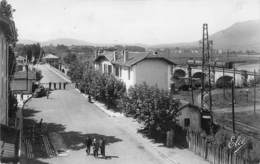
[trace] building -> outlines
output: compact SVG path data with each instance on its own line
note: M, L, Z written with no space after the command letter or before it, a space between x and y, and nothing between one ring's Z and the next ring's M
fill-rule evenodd
M15 27L13 21L10 20L2 16L0 16L0 64L0 112L0 123L6 125L8 124L8 85L9 80L8 73L8 61L9 47L13 47L13 44L16 37Z
M95 62L95 69L103 73L113 74L114 76L123 81L126 85L127 90L131 86L137 84L141 84L145 82L148 85L153 86L157 84L158 88L168 90L171 86L171 81L172 67L175 65L173 61L166 57L162 56L155 52L129 52L124 50L120 52L116 51L103 51L101 54L100 52L96 55Z
M16 60L17 65L25 65L27 62L26 58L22 56L18 56L17 55Z
M185 103L187 104L181 106L178 111L178 118L177 116L178 124L184 129L192 129L194 131L200 131L202 130L201 125L201 108L197 106L193 105L189 103Z
M9 77L9 73L8 66L9 68L8 60L9 56L11 53L17 39L17 35L15 27L14 22L7 17L3 13L1 9L0 18L0 126L0 144L1 150L0 159L0 163L17 163L19 159L18 160L19 145L21 137L20 136L20 131L17 127L13 127L9 126Z
M15 73L12 80L10 84L11 90L14 93L33 94L32 93L33 84L36 82L36 72L34 71L30 71L30 69L27 73L27 71L23 71L15 72Z
M42 61L47 63L56 68L59 68L60 62L60 61L59 57L56 56L50 53L48 54L46 54L42 59Z

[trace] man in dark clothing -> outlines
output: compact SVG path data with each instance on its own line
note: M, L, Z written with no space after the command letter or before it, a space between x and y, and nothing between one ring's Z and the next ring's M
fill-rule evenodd
M99 145L99 144L94 137L93 142L93 147L94 157L98 157Z
M104 138L102 138L100 144L101 154L105 159L105 147L106 143Z
M91 154L90 153L90 149L92 144L92 139L89 137L87 137L86 142L87 149L86 150L87 155Z

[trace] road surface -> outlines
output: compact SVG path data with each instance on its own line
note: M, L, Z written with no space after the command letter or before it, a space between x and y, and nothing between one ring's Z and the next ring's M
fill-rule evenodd
M33 98L28 104L29 111L31 114L29 118L39 121L42 117L44 123L48 124L48 130L58 132L63 137L69 151L68 155L69 156L37 159L42 163L81 164L92 163L119 164L200 164L208 164L208 162L186 149L168 148L159 143L155 143L151 140L144 137L136 131L140 126L137 122L130 118L123 117L110 117L102 111L94 104L88 102L86 98L79 93L76 89L68 89L66 90L56 90L51 93L49 99L45 97L39 98ZM89 135L98 137L102 136L107 140L108 144L106 150L107 159L96 159L92 156L87 156L85 152L84 139ZM58 80L62 80L61 77L54 75L51 70L44 78L44 80L49 81Z

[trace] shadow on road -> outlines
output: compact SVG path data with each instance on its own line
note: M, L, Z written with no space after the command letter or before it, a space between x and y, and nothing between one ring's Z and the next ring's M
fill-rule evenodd
M98 140L102 138L104 138L106 142L107 145L113 143L122 141L121 139L117 138L114 136L108 136L100 134L94 133L84 133L77 131L66 131L65 132L66 128L64 125L60 124L44 122L40 123L40 120L36 120L32 118L36 113L40 112L33 109L25 109L23 110L24 122L24 133L23 137L33 141L34 137L37 142L36 143L32 142L32 146L34 151L35 158L29 161L32 163L38 163L42 161L37 161L37 158L49 158L48 154L43 147L43 145L40 140L41 140L41 136L44 135L48 136L50 141L54 148L56 143L63 144L64 144L67 149L76 150L78 150L86 148L85 143L86 138L88 137L95 138ZM50 135L48 135L52 133L58 133L61 139L50 139ZM106 159L117 158L119 158L116 156L107 156ZM34 134L32 134L33 132L34 130ZM43 127L41 128L38 127Z

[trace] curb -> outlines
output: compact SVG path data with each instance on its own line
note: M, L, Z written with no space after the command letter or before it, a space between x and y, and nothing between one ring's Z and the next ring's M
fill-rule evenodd
M111 117L121 117L125 116L121 113L117 112L112 112L114 111L108 110L105 105L105 104L99 102L94 100L92 100L93 104L95 105L102 111L106 114ZM81 95L87 99L88 99L88 95L80 92L80 90L76 88L76 91L80 93Z

